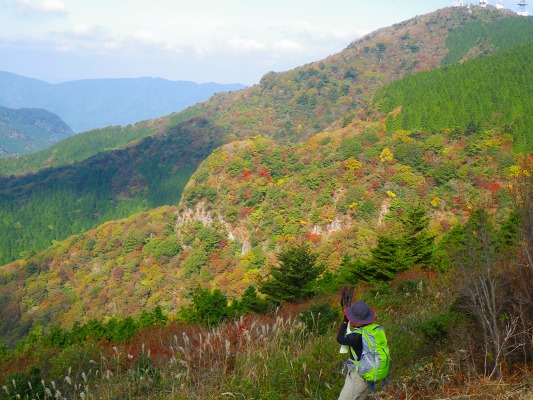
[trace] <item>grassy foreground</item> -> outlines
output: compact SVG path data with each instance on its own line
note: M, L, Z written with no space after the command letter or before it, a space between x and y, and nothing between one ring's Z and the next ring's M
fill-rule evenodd
M120 344L89 340L62 348L28 342L13 355L5 355L0 366L0 376L5 383L0 392L0 399L264 399L336 399L343 385L344 377L339 370L344 356L339 354L335 338L341 315L337 295L313 299L307 303L285 305L272 314L242 317L211 330L170 320L165 326L142 330L127 342ZM519 361L507 364L497 380L484 379L479 370L480 359L471 336L464 333L476 329L475 324L464 315L450 311L450 299L454 297L444 276L426 275L411 272L387 286L358 288L357 297L366 301L375 308L379 323L386 328L392 355L392 369L389 380L369 396L374 399L533 399L533 367ZM318 305L335 312L309 314L309 310ZM312 318L301 318L305 313Z

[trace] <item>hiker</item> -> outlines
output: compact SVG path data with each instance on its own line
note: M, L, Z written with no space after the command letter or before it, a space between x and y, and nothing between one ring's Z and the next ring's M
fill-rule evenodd
M358 301L344 310L344 320L338 332L337 341L341 346L341 353L349 353L349 358L346 364L348 370L344 386L339 396L338 400L362 400L366 398L371 388L376 381L384 378L388 372L389 358L387 345L385 336L381 327L374 323L376 316L374 311L364 302ZM386 351L384 352L380 349L381 357L384 361L379 360L376 364L376 357L372 356L373 360L369 362L368 356L362 358L363 353L367 354L378 354L373 350L376 348L367 348L363 351L363 347L368 347L370 342L376 343L376 337ZM384 368L386 365L386 372L382 373L380 363Z

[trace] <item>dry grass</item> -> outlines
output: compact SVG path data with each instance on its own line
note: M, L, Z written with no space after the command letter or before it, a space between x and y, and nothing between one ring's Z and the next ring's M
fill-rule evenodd
M335 328L327 337L316 337L306 331L297 315L309 305L292 305L273 315L245 317L210 330L175 322L161 328L141 331L123 346L101 345L99 356L85 361L81 370L76 364L66 369L61 378L34 383L32 390L11 384L1 389L0 399L15 398L17 392L21 399L156 399L174 400L215 399L295 400L312 399L317 400L336 399L345 379L339 372L338 365L342 358L338 353L338 346L334 340ZM425 399L469 399L528 400L533 398L533 367L521 367L505 373L505 379L493 381L477 378L476 371L469 367L474 361L467 351L449 346L419 360L398 354L393 358L394 369L389 382L370 395L370 399L396 400ZM394 293L395 308L392 312L383 292L375 293L374 303L378 308L380 318L389 329L390 337L397 352L405 348L398 345L402 340L416 347L411 325L403 323L410 318L418 319L423 316L418 312L412 316L408 313L414 311L407 303L432 304L435 308L442 297L435 298L436 287L415 286L405 293L405 308ZM401 327L392 329L394 323Z

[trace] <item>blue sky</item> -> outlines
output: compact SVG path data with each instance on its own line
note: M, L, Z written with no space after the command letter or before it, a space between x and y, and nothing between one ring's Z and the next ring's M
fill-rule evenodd
M383 0L379 2L354 0L104 0L0 0L0 70L35 78L53 83L78 79L136 77L145 76L200 82L234 83L255 84L268 71L285 71L307 63L319 60L342 50L352 41L372 31L442 8L451 6L453 0ZM515 11L519 8L516 1L503 1L504 7ZM489 0L489 4L495 5L497 0Z

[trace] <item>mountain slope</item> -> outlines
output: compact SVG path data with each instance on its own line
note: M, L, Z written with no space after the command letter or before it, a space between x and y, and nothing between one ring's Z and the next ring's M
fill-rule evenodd
M352 43L343 51L327 58L283 73L268 73L261 80L259 85L229 95L215 96L205 102L191 107L198 113L208 116L213 123L229 134L242 138L259 134L281 140L294 142L308 137L332 126L345 124L358 113L380 87L405 76L440 67L450 52L459 53L465 48L476 49L463 56L464 60L485 56L514 47L533 40L531 19L524 19L511 12L489 8L475 7L470 12L465 8L447 8L376 31ZM449 36L461 37L462 33L474 22L492 34L485 40L466 44L459 40L447 40Z
M150 308L158 304L170 310L186 302L191 290L198 284L223 290L231 296L240 295L248 284L256 282L272 265L274 250L300 236L314 243L330 271L337 271L344 257L366 258L374 245L380 224L393 223L413 204L423 204L431 218L430 231L439 238L468 216L473 208L481 204L500 219L507 216L510 198L505 188L519 160L528 157L514 154L512 140L497 119L488 120L490 124L477 131L454 129L454 108L447 114L449 128L435 131L405 130L387 132L387 115L366 121L357 120L342 127L318 134L301 143L289 144L258 136L226 144L215 151L201 164L188 183L178 207L163 207L119 221L110 222L96 229L55 244L47 250L6 266L1 270L0 311L4 324L1 334L19 337L37 326L57 323L70 328L73 322L111 314L138 315L143 307ZM456 67L466 70L485 67L485 59ZM465 80L456 86L468 92L468 74L457 74ZM425 73L408 79L432 84ZM499 85L508 76L502 73L491 85ZM457 79L454 70L449 70L449 79ZM503 122L509 109L501 108ZM487 93L477 92L480 99ZM527 62L528 58L515 58Z
M29 107L46 109L57 114L76 132L81 132L96 128L115 125L125 125L179 111L191 105L204 100L216 92L241 89L246 86L239 84L198 83L183 81L171 81L159 78L105 79L83 80L52 84L0 71L0 105L13 108Z
M533 152L533 138L530 130L533 125L533 66L533 41L527 44L480 60L447 67L397 81L377 92L373 100L374 107L387 114L400 107L400 112L391 114L387 122L389 131L412 130L434 131L452 127L465 131L468 127L505 126L506 132L513 137L516 152Z
M78 231L71 228L50 231L49 226L56 226L62 215L70 215L79 225L78 229L88 229L104 221L124 217L134 212L165 204L176 204L181 192L173 185L159 182L172 182L174 173L185 178L215 148L234 139L261 135L281 141L297 142L330 127L348 124L355 116L366 120L368 111L361 108L382 85L414 73L438 67L447 53L446 37L476 20L490 28L500 21L520 18L513 13L475 7L471 14L464 8L448 8L377 31L351 44L342 52L326 59L285 73L270 73L264 76L259 85L237 92L216 94L208 100L168 117L168 126L161 126L156 136L133 144L123 152L103 152L92 160L82 161L75 167L68 167L69 196L64 196L63 168L45 171L50 182L58 182L39 192L40 173L4 180L7 189L0 192L4 225L0 231L4 240L1 258L4 263L17 258L21 252L41 250L53 240L61 240ZM131 169L116 163L124 161L123 154L135 154L135 161L126 161L124 165L148 165L148 161L143 159L143 148L149 143L150 155L165 154L160 160L150 162L159 164L157 172L151 173L145 169L139 174L133 173ZM62 212L42 215L50 215L50 219L37 218L40 205L50 208L61 197L68 197L70 201L61 207ZM85 185L88 176L98 176L99 165L115 165L97 185ZM13 224L27 226L36 240L21 240L12 228ZM79 204L85 204L83 199L94 199L89 208L80 210ZM492 41L483 43L494 53L498 48ZM185 147L167 149L167 140ZM127 184L135 186L134 194L128 193ZM195 161L189 164L187 158L192 154ZM94 165L97 169L94 174L90 170ZM513 34L511 29L502 34ZM184 143L184 137L188 137L189 143ZM516 29L523 27L518 23Z
M16 110L4 107L0 107L0 157L8 155L28 153L37 151L70 136L74 135L74 132L56 115L42 109L29 109L25 108Z
M487 20L482 17L473 19L460 28L450 32L446 39L446 46L449 50L445 57L441 63L443 66L453 64L483 55L488 53L492 54L496 51L505 51L521 45L532 40L533 34L533 25L530 18L509 18L497 20Z
M35 153L0 159L0 175L5 175L33 173L45 168L56 168L83 161L99 153L111 151L126 146L135 141L147 136L154 135L161 131L168 123L168 116L162 118L140 122L133 125L108 127L87 131L65 139L55 144Z
M197 166L209 153L222 144L219 132L203 120L192 120L173 131L141 139L136 145L98 154L80 162L65 166L41 170L35 173L17 176L0 177L0 253L0 260L7 261L49 246L52 242L88 230L109 220L120 218L165 204L175 204L179 201L182 189Z

